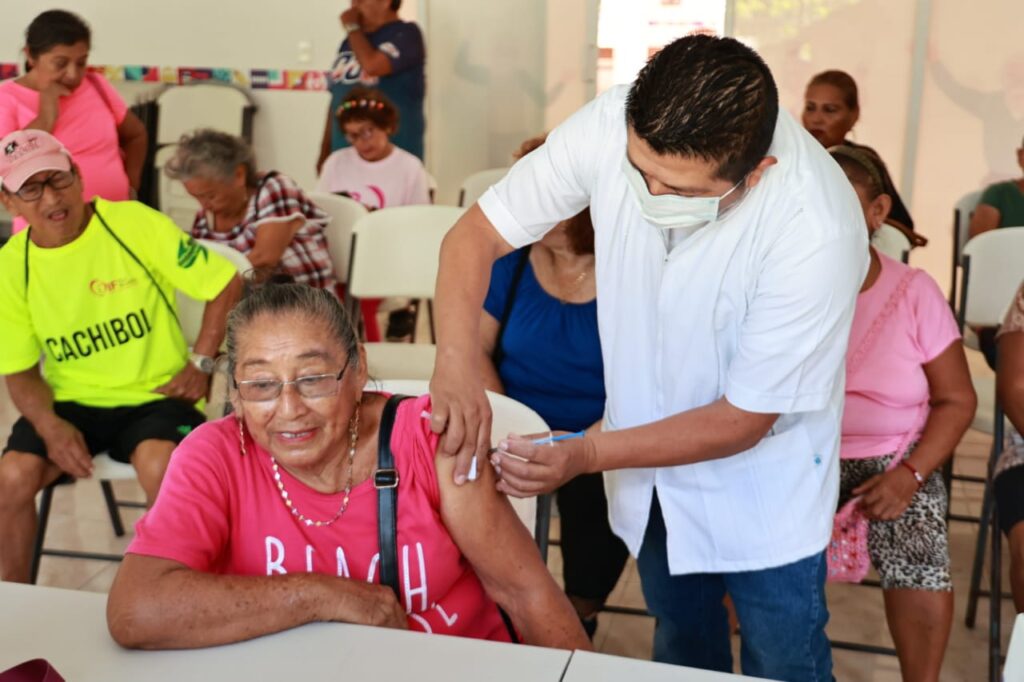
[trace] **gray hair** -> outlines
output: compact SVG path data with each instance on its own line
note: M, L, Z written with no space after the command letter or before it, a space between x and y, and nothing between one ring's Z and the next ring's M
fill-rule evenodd
M349 362L358 366L359 358L357 336L349 315L337 299L327 290L300 284L265 284L253 287L228 315L226 336L227 344L228 371L230 376L234 376L236 365L239 332L245 328L261 314L276 315L296 314L312 322L319 322L326 326L329 335L347 354Z
M230 180L234 175L236 169L240 164L245 167L247 185L255 187L258 183L255 155L251 147L244 139L219 131L207 128L196 130L180 137L174 156L165 166L164 171L167 176L173 179L184 181L197 177L220 180Z

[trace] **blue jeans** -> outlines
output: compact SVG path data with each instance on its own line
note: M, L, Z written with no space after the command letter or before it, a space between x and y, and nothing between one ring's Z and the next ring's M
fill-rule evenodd
M732 672L729 625L723 599L727 592L734 603L741 626L741 664L743 674L791 682L833 681L831 648L825 633L828 613L825 597L826 560L824 552L790 564L774 568L736 573L669 575L665 526L656 494L638 561L638 568L648 609L657 617L653 657L655 661L724 672Z

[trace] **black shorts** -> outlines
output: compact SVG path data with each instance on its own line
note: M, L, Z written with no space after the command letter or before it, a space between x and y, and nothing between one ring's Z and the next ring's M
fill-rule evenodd
M87 447L92 455L107 452L113 460L130 464L130 458L138 444L145 440L154 439L179 443L194 428L204 422L205 417L190 404L174 399L162 399L138 406L106 408L86 406L73 402L54 402L54 411L59 417L70 423L83 434ZM16 451L46 456L45 444L29 421L22 416L15 424L3 452Z
M1015 466L1000 472L995 479L993 487L1000 527L1004 533L1008 534L1016 524L1024 520L1024 466Z

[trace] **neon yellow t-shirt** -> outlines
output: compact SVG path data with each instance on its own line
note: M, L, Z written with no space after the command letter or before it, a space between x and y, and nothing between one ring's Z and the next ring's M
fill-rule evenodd
M58 248L44 249L30 242L27 229L14 236L0 251L0 375L27 370L43 358L43 371L57 401L72 401L96 407L133 406L163 398L151 390L169 381L188 362L188 350L176 317L175 288L193 298L207 302L218 296L236 272L234 265L196 242L164 215L138 202L110 202L97 198L95 206L111 231L107 230L95 213L79 238Z

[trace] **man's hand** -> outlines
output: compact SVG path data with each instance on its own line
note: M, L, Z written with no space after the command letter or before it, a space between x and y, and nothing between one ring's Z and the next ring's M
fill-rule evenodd
M918 489L917 481L911 473L903 467L897 468L875 476L852 491L852 496L861 496L860 508L867 517L872 520L889 521L897 519L906 511Z
M52 420L42 426L37 426L37 433L46 445L47 457L65 472L77 478L86 478L92 475L93 467L93 461L81 432L70 423L58 417L54 416Z
M442 454L457 457L454 473L455 484L460 485L466 482L474 454L482 462L486 459L490 446L490 436L492 412L479 375L472 363L460 358L444 363L439 356L430 387L432 409L431 428L435 434L443 434L439 449Z
M510 437L500 442L498 448L491 456L491 463L496 469L500 479L497 490L515 497L530 497L551 492L580 474L596 471L593 462L596 457L592 440L586 437L539 445L532 443L533 438Z
M340 22L343 28L347 25L354 24L361 25L363 19L361 11L354 7L350 7L350 8L342 12L340 16Z
M193 404L206 396L209 386L210 376L202 372L189 361L183 369L168 382L153 390L168 397L182 400Z

